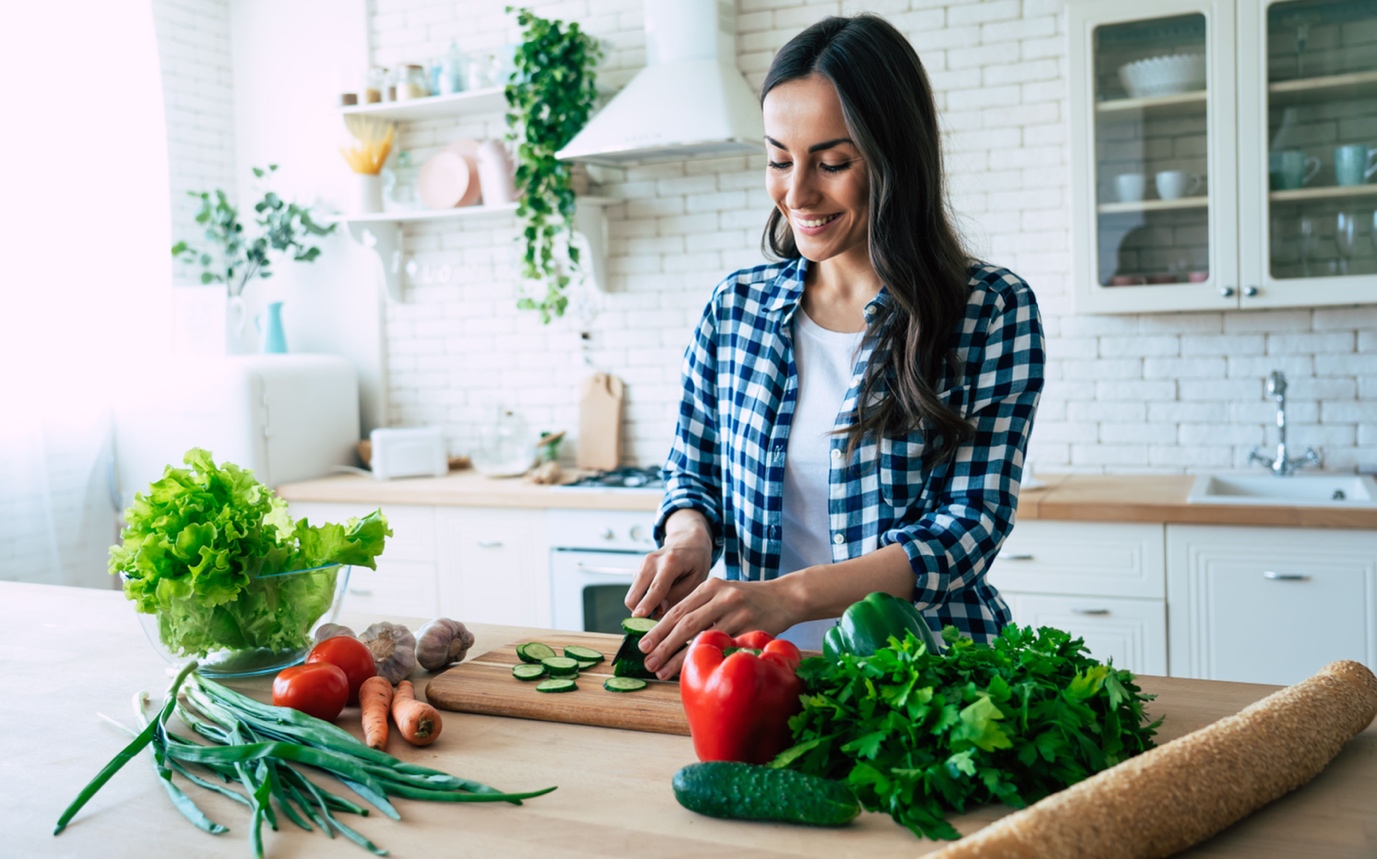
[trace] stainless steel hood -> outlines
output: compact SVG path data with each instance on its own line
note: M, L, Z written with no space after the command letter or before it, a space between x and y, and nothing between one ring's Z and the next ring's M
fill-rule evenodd
M735 67L735 4L726 0L644 0L647 66L558 153L558 158L619 167L652 161L683 160L696 156L720 156L763 151L763 125L757 96Z

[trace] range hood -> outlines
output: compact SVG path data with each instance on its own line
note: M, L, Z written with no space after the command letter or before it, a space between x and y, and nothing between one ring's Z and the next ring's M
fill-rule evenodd
M557 158L618 167L653 161L683 160L696 156L721 156L763 151L763 125L758 98L735 66L736 5L728 0L644 0L647 65L557 154Z

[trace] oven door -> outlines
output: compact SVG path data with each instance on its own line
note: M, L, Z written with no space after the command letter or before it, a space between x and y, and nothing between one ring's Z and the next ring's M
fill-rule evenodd
M551 553L551 594L553 625L556 629L622 634L621 620L631 615L624 602L627 591L645 556L644 552L616 552L569 549L553 549Z

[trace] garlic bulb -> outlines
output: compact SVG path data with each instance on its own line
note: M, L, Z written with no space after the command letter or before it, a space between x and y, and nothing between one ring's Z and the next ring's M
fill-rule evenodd
M416 657L419 664L428 671L437 671L453 663L461 661L474 642L474 636L462 622L446 618L439 618L425 625L417 634Z
M380 622L371 625L357 637L369 648L373 656L377 673L394 685L411 674L416 665L415 638L405 625Z
M313 643L320 643L328 638L340 636L355 637L354 632L349 628L342 625L331 623L325 623L316 629L313 635Z

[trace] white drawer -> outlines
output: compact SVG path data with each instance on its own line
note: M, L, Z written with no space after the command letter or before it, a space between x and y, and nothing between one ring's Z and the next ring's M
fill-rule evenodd
M1017 523L990 568L987 579L998 588L1012 592L1074 595L1098 595L1120 597L1165 598L1165 570L1164 527L1158 524L1126 523L1080 523L1037 520Z
M436 565L427 563L393 560L381 560L377 571L358 566L352 567L346 595L342 605L342 614L360 617L368 621L353 631L360 632L370 623L404 617L413 617L429 619L440 616Z
M1166 615L1165 600L1101 597L1029 595L1010 592L1003 594L1011 609L1014 623L1020 626L1051 626L1083 638L1092 656L1102 662L1112 660L1114 666L1138 673L1165 676L1168 672Z
M381 508L394 535L387 538L382 557L390 560L436 562L436 530L434 507L425 506L356 504L352 503L294 502L288 506L294 518L306 518L314 526L325 522L342 523L351 518L360 518Z

